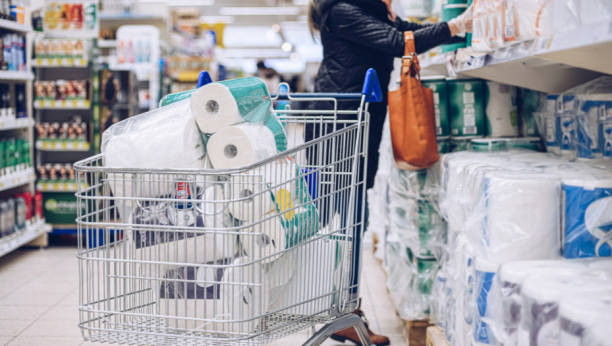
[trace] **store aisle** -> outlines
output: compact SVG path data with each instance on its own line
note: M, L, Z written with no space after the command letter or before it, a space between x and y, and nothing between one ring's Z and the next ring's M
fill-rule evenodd
M0 345L20 346L29 345L43 346L48 345L68 346L79 345L101 345L83 341L78 325L78 281L76 247L52 247L44 250L19 250L0 258ZM362 283L363 308L367 315L374 331L382 333L390 337L394 346L406 345L400 320L396 316L391 300L386 291L384 274L370 251L366 251L364 259L364 269ZM276 346L287 345L299 345L309 337L308 330L271 344ZM323 345L338 345L338 342L328 341Z

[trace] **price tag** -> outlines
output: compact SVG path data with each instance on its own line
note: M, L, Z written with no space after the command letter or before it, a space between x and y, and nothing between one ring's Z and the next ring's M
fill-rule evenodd
M85 150L85 144L83 142L79 142L78 145L78 149L83 150Z
M85 104L84 100L77 100L76 102L76 106L80 108L85 108Z
M53 102L49 100L45 100L44 103L43 107L47 108L51 108L54 103L54 100Z
M58 189L56 190L60 191L64 191L65 189L65 184L58 184Z
M70 150L74 149L74 142L67 142L69 143L64 143L64 149L72 149Z

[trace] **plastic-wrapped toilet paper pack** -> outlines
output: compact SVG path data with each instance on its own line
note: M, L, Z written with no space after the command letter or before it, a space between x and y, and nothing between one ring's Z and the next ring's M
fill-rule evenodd
M554 0L550 2L552 2L554 17L554 28L555 32L561 32L577 28L581 26L581 4L583 0Z
M268 214L275 210L271 193L268 190L267 184L263 181L263 177L255 175L241 174L236 175L231 175L225 190L227 200L232 201L228 203L228 210L234 218L248 223L261 220Z
M583 262L579 261L557 260L544 260L540 261L524 261L507 263L502 265L496 275L491 285L487 300L487 308L485 316L490 322L488 325L492 331L498 343L509 346L515 346L517 343L517 334L521 319L522 308L521 289L521 285L526 278L532 275L544 274L553 272L560 273L569 273L577 276L583 271L587 271L587 265Z
M190 110L188 101L182 101L169 106L148 112L122 121L112 126L103 133L101 149L105 159L104 164L108 168L168 169L201 169L205 167L205 149ZM171 195L175 186L175 181L169 181L168 177L157 174L127 174L117 173L106 176L109 186L116 199L120 213L128 214L123 209L124 204L131 209L133 203L120 199L124 197L138 197L142 198Z
M445 328L446 319L445 316L447 314L445 301L446 303L447 280L445 270L439 269L432 285L432 290L430 314L430 319L434 324L438 326L444 330Z
M338 266L339 262L338 255L342 253L339 241L330 241L325 237L310 243L302 244L286 252L279 260L290 256L293 263L290 278L284 285L277 285L280 279L276 281L275 287L270 290L270 299L269 312L277 312L283 314L308 315L316 314L328 310L334 302L334 297L328 293L340 289L334 284L339 281L337 276L341 273ZM316 276L318 280L311 280Z
M246 335L252 333L258 328L260 320L258 317L263 315L267 312L269 307L270 289L267 283L264 268L257 262L249 264L250 260L245 257L234 259L231 267L225 270L222 280L221 289L221 293L222 299L220 303L222 310L228 315L230 319L237 322L229 322L230 331Z
M588 174L582 179L565 179L562 184L564 196L563 205L563 257L568 258L593 257L612 257L612 176L605 178L594 177Z
M519 135L517 89L516 87L511 86L494 82L485 82L485 108L487 123L487 134L491 137L495 138L500 137L515 137Z
M522 101L520 105L520 109L521 125L522 125L521 132L522 136L530 137L534 136L539 138L543 124L539 123L539 118L534 114L541 111L546 104L546 95L547 94L528 89L519 89Z
M486 175L484 200L485 206L485 228L483 238L483 246L486 259L499 263L505 263L518 260L531 260L552 259L560 257L560 208L561 198L560 179L554 175L534 174L528 173L524 174L495 172Z
M562 299L559 305L559 310L561 330L559 338L559 344L565 346L574 346L589 345L588 335L596 327L598 323L608 323L607 337L606 342L611 342L609 326L612 322L612 294L584 297L574 297Z
M597 323L586 330L582 338L581 342L581 346L608 346L610 339L610 321L603 321Z
M488 305L488 296L499 265L495 263L487 261L479 257L476 257L475 262L475 266L474 301L471 303L475 304L476 311L474 313L474 340L477 345L492 345L496 344L495 336L494 335L489 324L484 320L487 315Z
M573 274L542 274L529 276L523 283L521 289L521 295L523 302L521 321L518 333L517 346L534 346L558 344L561 330L559 311L559 304L561 300L587 296L599 296L612 294L612 284L610 277L599 272L590 272L586 271L579 276Z
M250 261L260 260L265 257L262 263L276 260L283 254L280 252L287 248L287 234L280 217L273 213L268 215L263 219L246 228L242 229L239 238L244 253Z
M207 84L197 89L191 94L190 106L199 128L202 133L213 134L224 128L246 122L255 123L262 123L266 118L272 105L272 101L265 83L261 79L254 77L249 77Z
M132 222L139 228L127 233L128 237L134 244L136 259L151 262L167 262L201 264L233 256L237 250L235 247L236 239L234 235L215 232L215 229L223 229L227 222L222 207L213 202L203 203L206 214L195 208L181 210L173 207L172 203L158 202L160 203L144 203L136 209ZM174 266L166 264L140 264L142 275L152 278L161 278L167 270L173 269ZM211 202L215 196L212 192L215 187L208 187L206 196ZM222 199L222 194L217 198Z
M175 329L182 329L187 331L194 330L230 329L232 325L223 320L232 320L234 316L224 307L223 301L234 299L234 301L227 302L226 305L243 303L237 300L241 297L235 297L224 294L222 284L224 276L228 270L226 266L232 263L232 259L223 259L218 261L205 263L210 266L199 266L181 267L170 270L166 273L159 285L159 292L158 307L160 315L167 316L168 328ZM217 265L222 267L211 267Z
M522 41L532 39L541 36L547 36L553 34L555 23L555 7L554 0L511 0L513 10L516 14L514 17L514 25L506 26L506 41ZM510 16L511 12L506 12L506 16Z
M215 169L224 169L237 168L251 165L273 156L277 154L276 142L273 133L266 127L260 124L253 124L249 123L225 127L219 130L211 136L207 144L207 150L211 163Z

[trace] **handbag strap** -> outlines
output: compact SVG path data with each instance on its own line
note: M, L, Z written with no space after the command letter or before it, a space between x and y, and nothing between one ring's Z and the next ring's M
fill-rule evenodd
M407 75L409 72L411 77L418 75L420 80L420 66L417 54L416 53L414 38L414 34L411 30L404 33L405 45L405 55L402 57L403 63L402 73Z

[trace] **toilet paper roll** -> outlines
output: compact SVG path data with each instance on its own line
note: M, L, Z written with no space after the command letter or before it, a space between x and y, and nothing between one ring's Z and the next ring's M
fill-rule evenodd
M494 335L488 323L484 321L487 314L487 300L494 278L499 267L499 265L495 263L487 261L479 257L476 257L475 262L475 308L476 310L474 314L475 318L474 323L474 339L477 345L492 345L496 343Z
M490 295L487 303L491 313L488 314L494 321L495 334L501 344L511 346L516 345L517 339L517 332L520 325L522 308L521 290L521 286L523 282L527 277L541 273L558 272L562 272L575 273L576 276L582 271L586 270L586 264L574 261L554 260L545 260L543 261L523 261L504 264L500 267L498 274L500 279L495 282L491 289Z
M190 101L191 109L201 133L213 134L224 128L246 122L255 123L265 121L272 104L269 93L265 84L260 78L250 77L208 84L196 90L192 93Z
M563 257L568 258L593 257L611 257L612 250L612 178L599 178L586 173L584 179L564 179L562 186L564 194L563 207L563 245Z
M485 83L485 110L487 122L487 134L492 137L496 138L501 137L514 137L519 135L518 116L517 88L512 86L489 81Z
M256 223L251 227L242 230L239 238L242 245L242 249L246 256L252 261L258 260L270 256L261 262L268 263L277 259L283 254L279 252L287 249L287 240L288 236L280 218L274 214L268 214L264 220Z
M276 287L270 291L271 296L269 311L302 316L316 314L329 309L334 302L334 298L338 293L339 287L334 286L342 272L336 269L337 259L336 255L339 250L337 241L329 241L326 237L319 240L298 246L285 253L282 257L293 256L293 272L290 279L285 285ZM337 293L333 295L329 293Z
M585 331L583 337L581 341L581 346L606 346L610 345L610 321L604 321L596 324Z
M263 219L265 215L271 212L275 209L273 203L271 194L261 176L239 174L241 175L232 175L226 189L227 193L226 198L229 202L228 209L234 218L249 223Z
M559 305L559 310L561 330L559 338L560 345L565 346L575 346L588 345L585 339L588 334L590 329L597 325L598 322L603 322L612 323L612 295L604 295L606 296L588 297L580 297L580 296L562 299ZM610 334L608 328L608 337L607 341L610 341Z
M559 240L560 228L560 181L557 176L531 173L520 174L516 173L492 172L486 175L485 182L485 195L486 215L483 253L486 254L487 259L497 263L505 263L520 260L537 260L558 258L560 254L560 244Z
M207 145L207 149L212 166L216 169L222 169L237 168L247 166L276 155L277 151L274 137L271 131L265 126L256 124L242 124L224 128L212 135L209 140Z
M200 203L197 204L198 212L204 215L205 225L207 229L223 231L228 224L228 218L229 204L224 196L224 190L227 189L227 185L215 184L215 185L207 187L202 195L198 196ZM222 235L218 235L220 238Z
M262 326L259 326L260 319L255 317L263 316L268 310L270 293L263 267L259 263L249 264L250 260L244 257L236 259L231 267L227 269L223 277L223 282L221 286L221 293L222 299L221 303L222 309L228 315L227 319L237 321L230 323L229 329L246 336Z
M518 346L541 346L555 344L559 344L560 325L559 318L559 302L564 298L575 298L581 296L595 296L612 293L612 284L598 272L591 273L587 271L578 276L573 273L552 274L552 273L529 276L523 283L521 290L521 296L523 304L521 323L518 333Z
M182 101L169 106L127 119L112 126L103 134L102 143L102 150L105 166L109 168L194 169L200 169L205 167L205 150L199 132L195 127L195 122L190 110L188 101ZM158 174L130 174L116 173L107 175L107 182L116 200L119 210L123 217L127 217L133 206L131 202L120 200L124 197L130 197L143 198L170 195L174 188L174 182Z
M231 301L240 299L223 292L222 282L228 269L205 266L181 267L168 271L164 277L168 281L161 281L159 288L159 298L158 302L159 314L167 317L167 327L173 329L180 329L184 331L221 330L227 330L229 323L223 321L232 319L225 306L229 306L242 303L239 301ZM232 263L232 259L225 259L215 262L210 262L206 265L228 265Z

